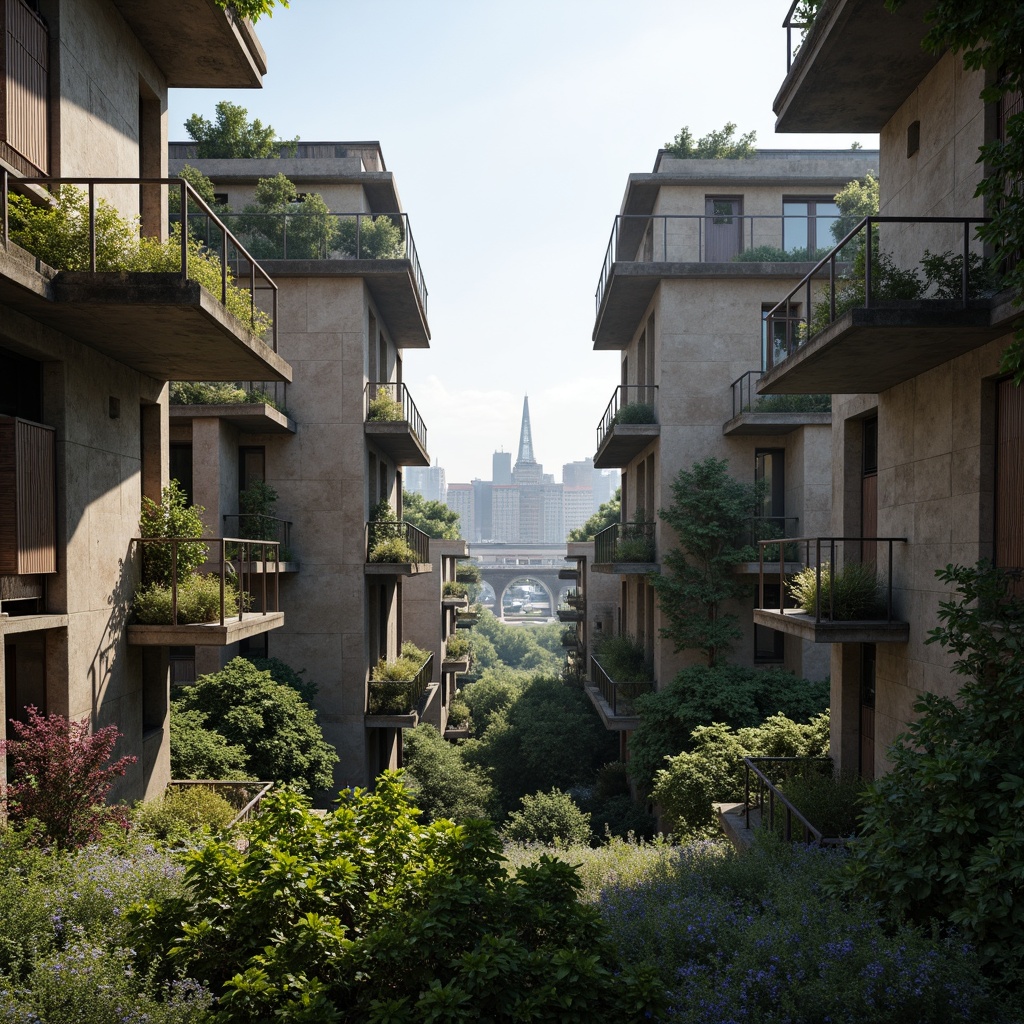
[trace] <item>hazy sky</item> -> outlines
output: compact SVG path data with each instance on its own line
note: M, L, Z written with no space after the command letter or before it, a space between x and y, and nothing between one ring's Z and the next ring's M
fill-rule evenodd
M263 90L172 90L169 137L186 139L182 123L194 111L210 117L219 98L240 103L284 137L311 140L379 140L410 220L429 292L430 350L406 352L404 378L428 427L429 454L447 471L448 482L490 477L491 452L517 446L523 394L529 394L536 457L559 480L563 463L594 454L596 425L618 381L619 352L593 352L594 290L628 173L651 171L659 148L686 124L697 138L731 120L766 148L849 148L853 135L775 135L771 103L785 73L785 0L736 0L724 7L701 0L520 0L514 5L465 0L374 0L295 0L257 26L270 66ZM877 146L877 137L861 135L865 147Z

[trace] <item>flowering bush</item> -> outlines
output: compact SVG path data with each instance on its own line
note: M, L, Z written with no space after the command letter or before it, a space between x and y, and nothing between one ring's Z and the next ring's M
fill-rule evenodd
M28 722L10 720L16 738L0 742L0 754L9 757L10 780L6 792L9 821L18 825L33 819L41 824L44 840L63 849L80 846L97 839L104 823L113 820L125 821L124 806L105 807L104 802L113 784L137 758L125 755L112 764L107 764L119 736L117 728L112 725L91 733L88 718L75 722L58 715L42 716L33 704L26 708Z

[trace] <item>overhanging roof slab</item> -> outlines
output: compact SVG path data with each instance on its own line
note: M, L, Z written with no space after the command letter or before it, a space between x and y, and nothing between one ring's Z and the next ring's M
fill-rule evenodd
M391 422L385 421L366 421L365 426L365 433L367 440L401 466L429 467L431 463L429 455L408 421Z

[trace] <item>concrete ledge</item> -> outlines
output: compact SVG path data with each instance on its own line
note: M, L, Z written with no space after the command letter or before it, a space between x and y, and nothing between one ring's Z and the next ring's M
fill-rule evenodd
M639 725L640 719L638 715L615 715L595 685L589 682L584 682L584 691L597 711L605 728L611 731L632 731Z
M831 425L832 419L830 412L811 413L807 412L759 412L755 410L741 413L723 424L723 436L746 436L751 435L778 436L788 434L802 427L812 425Z
M660 574L661 570L660 563L615 562L613 563L593 563L590 569L594 572L616 575L637 575Z
M9 635L30 632L66 628L69 623L69 616L65 614L40 614L17 616L12 616L7 613L0 613L0 635Z
M469 607L469 602L468 597L460 597L448 596L442 598L441 605L445 608L463 609Z
M379 575L394 576L398 575L411 576L432 572L432 563L401 563L367 562L363 564L365 575Z
M594 457L594 467L599 469L606 468L621 468L626 466L646 448L660 437L660 424L614 424L606 434Z
M277 434L296 433L296 424L287 414L266 403L232 404L170 405L169 414L171 421L190 421L195 418L217 418L231 424L244 433Z
M431 463L429 454L407 420L399 421L377 421L371 420L365 422L364 429L366 439L400 465L404 466L429 467Z
M469 671L470 661L468 657L457 659L444 659L441 664L442 673L456 673Z
M222 627L218 622L200 624L172 625L152 625L137 624L127 626L127 637L129 645L142 646L226 646L246 638L266 632L284 625L284 612L265 613L251 612L245 613L240 621L237 617L227 620Z
M738 803L714 803L713 807L723 832L738 852L743 853L751 846L754 838L754 830L759 822L759 811L752 810L750 816L752 828L746 828L745 803Z
M414 711L406 714L388 715L374 715L367 712L364 716L364 723L366 728L415 728L419 722L418 712Z
M786 633L814 643L908 643L910 627L908 622L900 621L885 622L876 620L826 621L817 622L814 617L797 610L787 610L783 613L755 608L753 612L754 623Z

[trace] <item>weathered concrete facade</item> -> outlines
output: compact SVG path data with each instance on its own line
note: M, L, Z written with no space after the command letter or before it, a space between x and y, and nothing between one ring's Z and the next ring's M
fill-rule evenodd
M832 474L832 535L906 538L894 545L892 584L894 616L910 626L902 642L877 642L865 625L863 642L832 643L832 753L838 765L871 777L887 770L887 750L914 715L913 704L924 691L953 696L960 685L942 648L924 643L950 590L935 578L935 570L949 563L971 564L984 557L1006 564L1012 535L1019 539L1024 523L996 520L997 490L1020 486L1020 474L997 475L997 420L1021 417L1017 404L1001 401L999 361L1013 331L1012 296L1004 293L951 302L926 289L924 298L907 311L888 314L884 302L854 341L852 320L842 319L809 343L840 373L861 383L862 393L833 395ZM869 124L881 133L880 215L907 218L941 217L976 218L987 213L974 191L985 169L978 162L978 147L998 132L999 110L980 101L983 73L967 71L953 54L920 56L925 26L919 4L911 3L884 33L905 57L895 70L876 76L864 67L883 58L854 49L858 34L879 31L877 7L855 0L833 0L821 6L807 52L801 51L775 105L781 127L813 122L816 131L840 131ZM984 255L972 225L955 224L906 221L880 225L880 244L900 269L922 271L925 252ZM811 365L799 352L780 365L766 391L792 391L801 385ZM872 345L904 351L898 372L872 381ZM871 95L851 101L841 82L849 73L876 81ZM844 66L829 94L811 86L829 53L832 67ZM978 321L971 333L956 333L968 314ZM911 336L917 333L927 351L914 350ZM1022 457L1004 450L1004 466ZM876 460L864 459L868 447Z
M116 753L138 757L114 795L130 799L160 795L169 778L168 645L138 646L128 639L131 605L141 574L136 546L142 497L158 498L168 479L168 378L177 334L190 332L205 354L195 369L216 376L215 366L258 366L270 378L285 379L288 366L196 285L190 293L143 274L56 273L10 242L0 253L0 422L42 440L35 446L6 445L0 458L7 472L0 509L0 545L5 566L0 572L0 736L8 719L24 717L26 705L103 726L114 723L122 734ZM125 12L112 0L41 0L37 14L18 0L10 0L4 32L32 49L38 92L22 123L0 131L0 165L10 174L9 189L46 201L42 190L17 184L22 177L116 177L126 181L96 191L128 219L141 215L146 234L166 234L166 190L140 188L137 178L166 176L166 94L192 66L193 55L151 48L143 39L166 28L167 12ZM222 62L222 70L208 73L211 85L260 85L260 71L242 82L236 68L265 66L256 37L211 4L187 0L192 19L177 41L184 51L199 36ZM4 94L26 84L16 79L26 65L11 65L1 83ZM28 525L36 531L35 545L27 551L19 538Z

